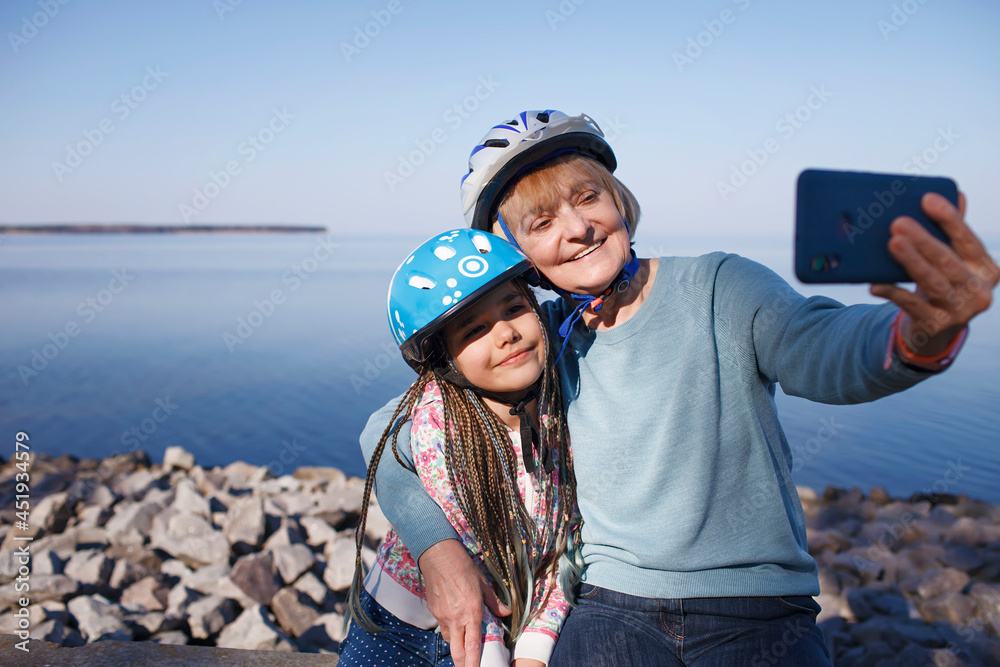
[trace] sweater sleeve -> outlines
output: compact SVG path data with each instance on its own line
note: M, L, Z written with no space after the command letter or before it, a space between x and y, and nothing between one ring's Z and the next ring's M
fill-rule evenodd
M460 539L441 509L428 494L414 470L410 446L410 427L405 423L399 430L397 448L401 458L407 462L411 469L405 468L398 463L391 449L391 443L387 443L377 470L375 489L380 508L389 520L417 562L427 548L445 539ZM360 442L365 458L369 462L401 398L397 397L373 414L369 419L360 437Z
M766 381L779 383L785 393L823 403L848 404L870 401L911 387L934 373L907 367L894 357L888 369L884 368L886 350L890 342L891 324L899 309L892 304L847 306L827 297L803 297L771 270L748 259L733 255L724 258L717 270L715 288L715 320L729 327L731 336L736 340L751 332L747 347L752 349L758 372Z

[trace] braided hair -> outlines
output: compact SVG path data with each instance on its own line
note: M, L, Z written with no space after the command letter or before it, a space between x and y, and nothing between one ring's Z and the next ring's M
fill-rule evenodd
M443 407L445 441L444 448L445 464L456 500L481 550L478 556L488 573L498 599L513 610L511 616L501 620L508 646L512 646L528 623L543 609L556 585L555 570L561 555L571 546L570 525L575 512L576 498L568 432L557 373L552 363L554 352L543 323L546 351L544 369L538 385L539 447L533 452L540 490L533 517L525 506L517 486L517 457L505 425L475 389L453 383L443 373L442 355L447 356L438 336L437 357L418 369L418 378L404 394L378 444L368 467L360 522L356 535L356 569L348 598L351 617L369 632L381 631L360 606L364 575L361 558L368 508L377 468L386 445L390 443L397 462L407 468L397 449L397 438L402 425L408 422L431 380L440 388ZM520 278L513 281L541 321L540 308L530 287ZM571 587L580 570L576 563L564 561L563 589ZM547 454L558 463L550 473L539 463ZM549 580L538 604L534 604L537 582ZM532 449L532 443L522 441L522 448Z

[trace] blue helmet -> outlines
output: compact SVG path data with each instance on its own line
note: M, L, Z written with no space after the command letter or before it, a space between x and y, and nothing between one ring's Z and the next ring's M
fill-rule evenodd
M533 270L529 260L508 242L490 233L468 229L455 229L436 236L423 243L404 260L392 277L387 298L388 320L394 337L406 361L415 368L427 360L431 350L429 339L454 317L497 286Z

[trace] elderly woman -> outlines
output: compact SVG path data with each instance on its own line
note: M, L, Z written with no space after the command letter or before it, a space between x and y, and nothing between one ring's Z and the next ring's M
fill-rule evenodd
M718 252L695 258L637 259L630 247L640 215L634 196L612 175L617 160L590 117L531 110L493 128L473 150L461 191L468 224L507 237L527 254L544 283L562 297L545 305L549 326L563 337L560 367L576 472L585 581L551 658L551 665L830 665L817 617L818 569L808 552L803 511L791 477L791 454L772 400L777 382L786 393L826 403L858 403L901 391L946 368L962 345L969 321L989 306L1000 271L964 221L964 198L957 209L940 196L928 195L922 205L952 239L952 248L938 242L911 219L894 220L889 250L918 283L914 293L892 285L872 285L871 292L894 303L846 307L825 297L804 298L769 269L738 256ZM428 602L458 665L478 665L482 606L504 613L448 523L411 472L390 460L379 469L377 490L380 504L419 563L427 587ZM362 447L370 453L392 414L394 402L373 415L362 437Z

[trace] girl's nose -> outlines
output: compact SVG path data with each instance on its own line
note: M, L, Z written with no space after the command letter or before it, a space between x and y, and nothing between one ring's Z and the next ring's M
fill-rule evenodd
M516 343L521 337L517 329L513 326L511 322L504 320L499 320L494 328L495 338L498 348L508 344Z

